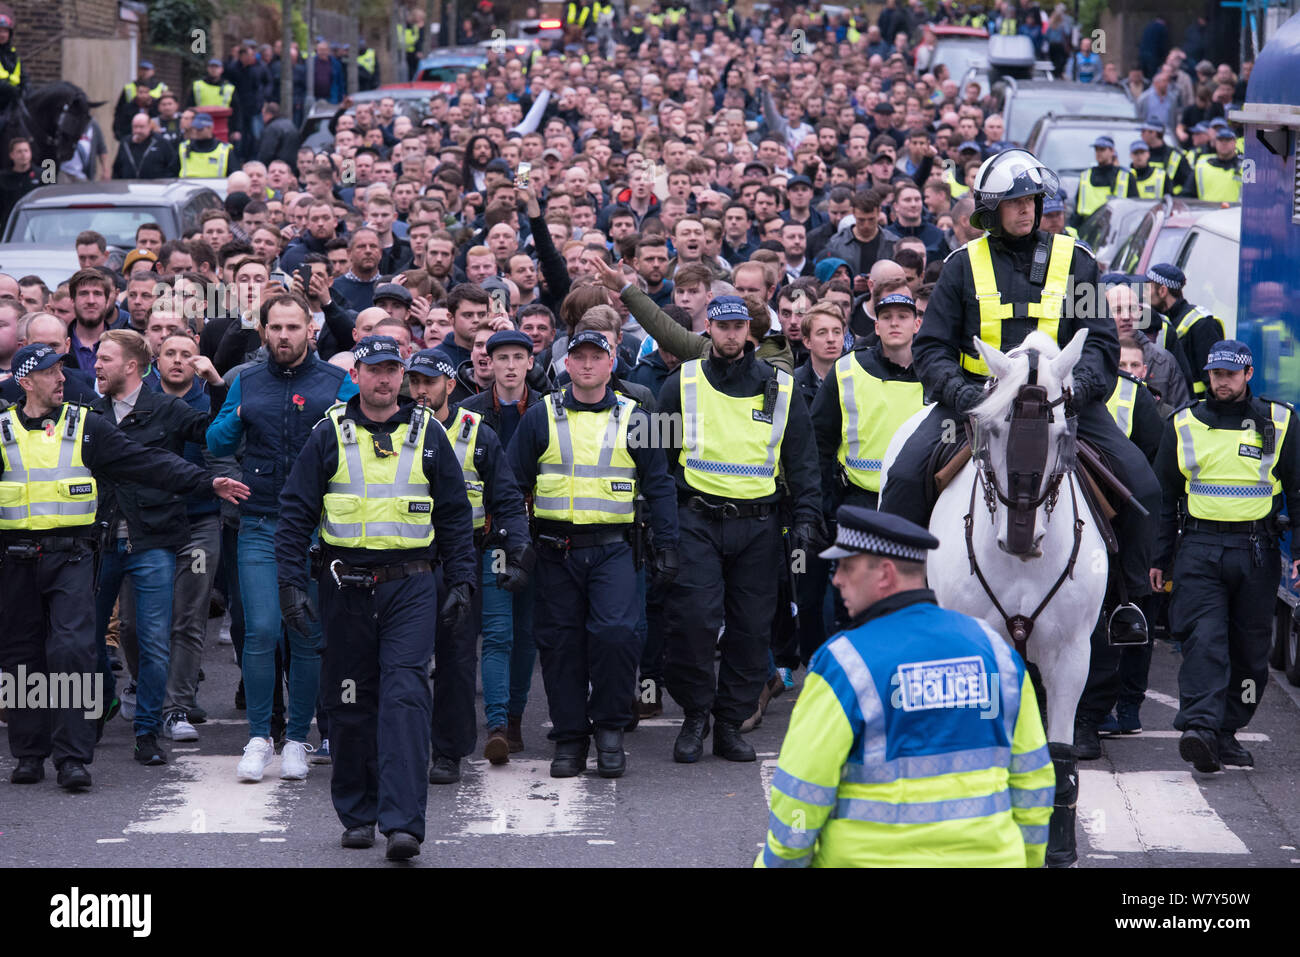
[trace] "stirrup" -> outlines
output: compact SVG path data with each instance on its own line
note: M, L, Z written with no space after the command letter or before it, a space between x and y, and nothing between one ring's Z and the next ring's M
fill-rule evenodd
M1117 606L1108 620L1108 643L1112 646L1142 646L1149 642L1147 622L1141 610L1134 604L1130 602Z

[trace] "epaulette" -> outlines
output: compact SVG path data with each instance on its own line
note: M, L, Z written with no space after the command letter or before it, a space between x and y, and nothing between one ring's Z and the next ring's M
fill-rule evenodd
M1144 381L1123 370L1118 370L1118 377L1126 378L1140 385L1147 385Z
M1081 239L1076 237L1074 240L1075 248L1084 252L1095 260L1095 253L1087 243Z
M1184 410L1192 408L1200 403L1201 400L1197 399L1192 399L1187 402L1175 408L1170 415L1171 417Z
M1279 399L1261 395L1257 397L1265 402L1267 402L1283 406L1293 413L1296 413L1296 409L1293 404Z

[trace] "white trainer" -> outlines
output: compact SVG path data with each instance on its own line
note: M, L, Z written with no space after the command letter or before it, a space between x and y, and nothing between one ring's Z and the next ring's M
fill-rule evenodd
M180 711L172 711L165 717L163 725L163 735L171 740L179 742L191 742L199 740L198 732L189 720L186 712Z
M286 780L305 780L309 771L307 754L315 750L312 746L304 743L286 740L282 749L281 779Z
M274 744L270 738L255 737L250 740L244 749L243 756L238 765L236 771L238 780L246 782L258 782L262 780L265 769L274 756Z

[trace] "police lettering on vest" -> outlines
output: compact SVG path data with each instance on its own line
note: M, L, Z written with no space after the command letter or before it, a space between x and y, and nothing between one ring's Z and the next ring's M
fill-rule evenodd
M633 523L637 482L636 464L628 449L628 428L635 401L619 396L615 405L601 411L577 411L563 408L563 393L551 393L544 398L548 414L548 445L540 459L534 494L534 513L537 518L579 524L628 524Z
M923 387L920 382L882 380L868 373L852 352L836 361L835 370L839 390L842 435L837 458L849 481L856 486L878 493L880 489L880 473L888 444L899 427L923 405Z
M980 340L1001 350L1003 321L1015 317L1018 304L1004 303L996 283L987 236L981 236L967 244L972 276L980 311ZM1053 239L1046 278L1039 302L1024 304L1024 316L1037 320L1037 329L1057 342L1063 304L1066 296L1075 243L1071 236L1058 234ZM990 375L990 371L983 359L961 352L960 367L969 372L984 376Z
M323 499L321 540L338 547L376 549L411 549L427 547L435 539L432 518L434 503L422 465L423 436L433 420L430 411L417 405L410 422L399 425L390 435L379 436L345 418L346 404L338 403L326 415L333 424L338 446L338 464Z
M81 454L87 411L71 403L62 405L57 420L40 430L30 431L18 423L13 408L0 413L0 448L3 452L3 471L0 475L0 530L43 530L89 526L94 523L97 505L97 484L90 470L84 465Z
M704 374L700 360L696 359L682 364L680 377L681 405L683 416L683 443L679 459L684 480L695 490L721 497L748 500L773 495L780 450L788 420L793 378L782 370L776 370L776 397L769 407L766 393L747 397L731 397L713 388Z
M1273 511L1273 497L1281 492L1281 483L1274 472L1278 453L1291 422L1291 410L1279 403L1269 403L1272 435L1268 442L1257 428L1238 430L1211 428L1195 417L1189 407L1175 414L1173 422L1177 438L1179 471L1185 476L1188 514L1197 519L1236 522L1254 521L1267 517Z
M474 530L478 531L485 527L486 515L483 502L484 484L477 470L474 459L482 417L477 413L467 410L460 410L457 415L446 423L445 428L452 443L454 455L462 470L466 490L472 509Z

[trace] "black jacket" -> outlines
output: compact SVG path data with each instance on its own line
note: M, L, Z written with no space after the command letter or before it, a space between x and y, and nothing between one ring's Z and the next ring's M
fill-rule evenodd
M145 140L136 144L131 138L120 141L118 153L113 165L112 174L115 179L153 179L174 178L179 175L179 157L175 150L156 134L152 134Z
M662 453L648 443L629 443L629 453L636 464L638 491L645 498L649 508L651 528L657 548L676 548L679 534L675 496L672 484L666 473ZM507 457L524 492L529 495L535 490L540 458L549 445L549 408L545 402L538 402L525 413L507 449ZM561 401L565 409L576 411L600 411L611 407L617 400L612 390L607 387L603 399L593 404L578 403L569 390L555 394L555 401ZM567 523L546 522L539 520L539 525L559 534L590 531L590 526L574 526ZM651 423L638 421L648 413L638 407L633 409L629 423L629 432L640 429L642 435L650 435Z
M513 430L507 435L503 435L501 407L494 389L489 389L468 397L460 404L460 408L475 412L483 416L483 424L503 439L502 444L507 447L513 435ZM521 409L517 406L520 417L529 409L542 401L542 392L529 387Z
M297 152L299 144L299 135L297 129L289 118L280 116L264 127L258 146L257 159L268 166L270 162L278 159L288 163L291 169L296 169Z
M134 550L182 547L189 539L189 526L185 501L180 495L136 482L104 483L100 493L99 519L108 525L107 534L111 542L118 520L126 519L129 546ZM179 398L142 386L133 409L120 423L116 420L111 397L101 396L92 407L108 421L142 446L166 451L181 459L187 441L202 445L210 418Z
M353 566L380 565L435 558L442 563L447 588L460 584L476 585L478 578L478 563L473 544L472 511L465 491L464 478L444 429L434 421L424 434L422 465L434 503L431 520L435 530L435 542L427 548L385 550L340 548L321 542L327 558L338 558ZM280 586L291 585L307 589L307 552L321 519L323 498L331 478L338 467L338 443L332 421L323 417L313 428L292 469L281 493L279 515L274 541ZM401 424L410 422L415 403L403 398L395 415L383 423L372 422L361 413L358 396L348 400L346 416L361 430L376 434L390 434Z
M962 413L969 409L957 407L957 394L966 386L982 383L983 378L960 369L959 353L976 356L973 340L980 332L980 317L966 246L947 256L913 347L914 364L920 381L925 385L927 397ZM1081 327L1090 330L1080 359L1073 372L1076 402L1106 401L1116 384L1119 351L1115 321L1103 310L1077 310L1090 316L1061 317L1057 340L1064 347ZM989 244L994 275L1004 302L1035 302L1041 298L1042 287L1030 283L1029 272L1037 240L1051 241L1050 234L1041 231L1016 242L990 237ZM1084 244L1075 243L1071 269L1075 290L1096 288L1098 272L1094 256ZM1019 345L1027 334L1036 328L1036 319L1013 319L1003 321L1000 349L1005 352Z
M1171 348L1175 337L1186 364L1184 368L1192 374L1189 389L1197 380L1209 387L1208 373L1203 370L1214 344L1226 338L1222 321L1212 316L1201 317L1181 336L1176 335L1177 326L1194 307L1185 299L1180 297L1166 316L1171 326L1166 339Z
M103 416L92 411L87 413L81 452L83 464L89 468L101 486L101 522L105 487L113 483L120 487L133 484L178 498L211 486L214 475L163 449L142 445ZM0 532L0 539L53 535L65 537L86 537L98 531L94 526L38 532ZM42 429L46 420L56 414L31 419L20 408L16 410L18 422L29 431ZM188 535L188 524L184 522L185 511L182 503L180 510L183 531ZM135 546L144 547L139 542L133 539Z
M485 415L480 424L475 444L474 467L482 483L483 503L487 518L487 528L494 534L504 534L504 547L508 555L515 555L529 543L528 515L523 493L505 456L504 449L496 431L487 425ZM446 406L443 411L452 413L446 422L438 423L446 430L449 423L454 430L466 427L461 412L466 411L463 406L453 412ZM449 431L449 437L454 444L456 431Z
M1156 400L1150 389L1126 372L1120 371L1119 379L1127 379L1140 385L1135 400L1130 440L1139 448L1150 463L1154 464L1165 429L1165 420L1161 414Z
M808 410L801 394L796 388L791 394L788 421L780 449L779 472L788 488L796 521L818 522L821 512L820 489L817 472L817 450L814 442ZM773 367L755 355L753 343L747 343L742 357L729 362L711 353L700 361L704 375L713 388L731 397L754 397L764 394L767 383L775 374ZM682 415L679 366L665 381L660 393L660 413L669 416ZM667 452L671 470L681 494L712 499L691 487L683 477L680 463L681 433L674 429ZM754 502L778 502L784 494L779 482L776 492Z
M1187 483L1179 467L1179 440L1171 417L1164 425L1164 432L1154 466L1163 493L1157 545L1153 558L1153 566L1168 573L1171 568L1178 528L1177 517L1180 504L1185 504ZM1256 427L1271 420L1268 400L1251 394L1248 387L1246 399L1235 403L1224 403L1212 398L1198 402L1190 407L1195 418L1212 428L1242 430L1246 420L1253 420ZM1290 516L1300 515L1300 441L1296 439L1297 417L1293 409L1290 424L1278 451L1275 472L1281 483L1281 493L1275 497L1270 515L1276 517L1284 503Z

